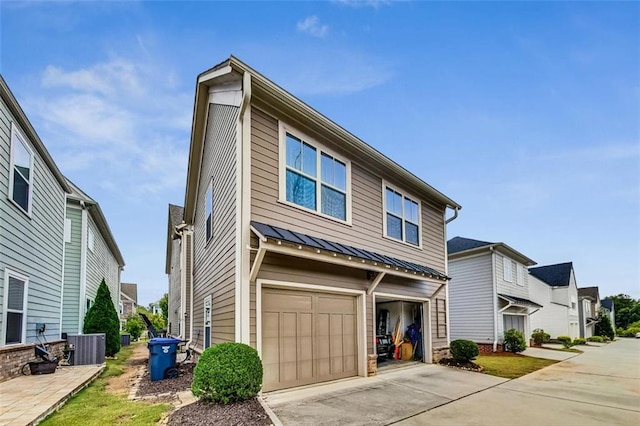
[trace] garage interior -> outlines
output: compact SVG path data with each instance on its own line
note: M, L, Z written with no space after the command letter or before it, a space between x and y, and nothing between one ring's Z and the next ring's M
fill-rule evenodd
M376 347L378 370L397 367L416 362L422 362L424 358L423 313L423 303L417 302L403 301L377 297L376 302Z

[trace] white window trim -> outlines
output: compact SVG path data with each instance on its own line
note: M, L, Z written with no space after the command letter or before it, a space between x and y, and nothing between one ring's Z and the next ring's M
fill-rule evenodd
M351 176L351 161L338 154L304 133L289 125L279 121L279 197L278 202L295 208L342 224L352 226L352 199ZM316 182L316 210L311 209L288 201L286 199L286 134L289 133L316 149L317 154L316 163L317 176L314 178ZM321 193L322 180L321 173L321 154L324 153L345 164L346 172L346 220L342 220L338 218L322 213Z
M2 317L2 328L1 333L2 337L1 344L3 346L11 346L24 344L26 343L27 303L29 280L28 276L19 273L9 269L10 268L5 268L4 277L4 285ZM16 278L24 282L23 308L22 311L22 331L21 342L8 344L6 342L6 335L7 315L9 311L8 306L9 277Z
M95 251L95 234L91 228L88 228L87 235L87 247L93 254Z
M7 197L11 203L15 205L19 210L30 218L31 218L34 174L35 155L31 147L14 122L11 122L11 139L9 155L10 155L9 172L9 185ZM14 137L19 138L31 156L30 167L28 203L28 209L25 211L18 203L13 200L13 194L14 174L13 170L14 166L13 149Z
M513 269L512 260L506 256L502 256L503 266L503 280L506 282L510 282L511 284L514 280L513 279ZM509 279L507 279L507 269L506 265L509 265Z
M213 176L208 183L205 195L205 217L204 221L205 231L205 247L209 242L209 241L213 240L213 233L214 225L213 227L214 214L213 216L214 209L214 205L213 182ZM209 225L210 227L209 231L210 233L207 239L207 218L208 214L207 207L207 198L211 195L211 220Z
M400 190L394 185L383 179L382 182L382 211L383 233L383 238L406 245L415 249L423 249L423 239L422 235L423 230L422 209L420 198L413 195L413 194ZM402 226L403 236L406 237L404 211L404 199L407 198L417 203L418 205L418 245L415 245L404 240L392 237L387 234L387 224L386 191L388 188L398 193L403 197L402 208L403 209Z
M207 336L205 335L203 339L203 349L209 348L212 344L212 339L211 335L212 327L212 295L208 295L204 298L203 309L203 332L206 333L207 326L209 329L209 346L205 346ZM209 311L207 314L207 308L208 307Z

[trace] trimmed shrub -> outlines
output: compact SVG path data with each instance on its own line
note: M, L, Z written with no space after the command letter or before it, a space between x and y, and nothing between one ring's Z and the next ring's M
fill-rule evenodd
M566 348L570 348L573 344L571 337L566 335L561 335L557 337L557 340Z
M121 347L120 328L120 323L118 315L111 298L110 292L103 278L98 289L94 303L87 312L84 319L83 334L100 333L105 333L105 355L111 357L118 353Z
M464 363L469 362L475 359L479 354L479 350L478 345L474 342L468 340L461 339L455 340L450 343L450 350L453 357L457 362Z
M523 352L526 348L526 342L521 332L515 329L508 329L504 334L504 340L505 350L509 352L516 353Z
M601 336L603 337L603 341L606 343L611 342L611 339L610 338L606 336Z
M191 388L193 394L209 402L217 402L225 404L232 402L245 400L256 396L260 390L262 384L263 370L261 361L256 350L245 344L239 343L221 343L204 350L194 370Z
M588 337L586 340L590 342L596 342L601 343L603 342L603 338L600 336L590 336L592 337Z
M586 344L586 340L583 338L575 338L572 343L574 344L572 345L584 345Z
M127 318L126 322L125 329L131 336L132 340L137 340L141 337L142 332L146 327L142 319L139 315L133 314Z
M533 340L535 345L540 346L544 343L548 343L550 340L550 336L547 332L546 334L543 329L535 329L532 334L532 336L531 336Z

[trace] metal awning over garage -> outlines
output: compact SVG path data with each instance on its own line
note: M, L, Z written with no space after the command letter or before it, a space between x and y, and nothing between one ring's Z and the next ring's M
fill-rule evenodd
M445 282L449 279L446 275L429 267L362 249L297 232L270 225L252 221L251 226L253 232L260 238L261 242L269 242L275 245L268 248L261 246L265 250L280 252L275 246L280 246L284 243L291 245L300 252L311 249L317 261L317 255L328 254L327 262L344 264L350 266L382 273L387 273L415 279L422 277L434 279ZM311 256L302 256L308 258Z
M521 307L539 309L543 307L543 306L539 304L528 299L523 298L519 297L502 294L498 294L498 296L507 302L511 306L517 306Z

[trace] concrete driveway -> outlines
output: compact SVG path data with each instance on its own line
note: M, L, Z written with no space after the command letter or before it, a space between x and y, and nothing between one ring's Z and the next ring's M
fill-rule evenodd
M462 371L436 365L420 364L416 366L387 372L374 377L350 379L323 385L288 391L274 392L263 395L263 399L285 425L386 425L413 416L462 397L497 385L508 380L486 375Z
M579 347L585 353L523 377L503 383L497 386L433 409L397 424L403 425L478 425L482 424L505 425L521 424L530 425L640 425L640 340L622 339L602 347Z
M273 392L262 396L284 425L484 425L488 424L507 425L519 424L528 425L640 425L640 340L624 339L602 347L585 347L585 353L515 380L508 380L482 374L461 371L435 365L423 365L390 372L371 378L359 378L292 391Z

